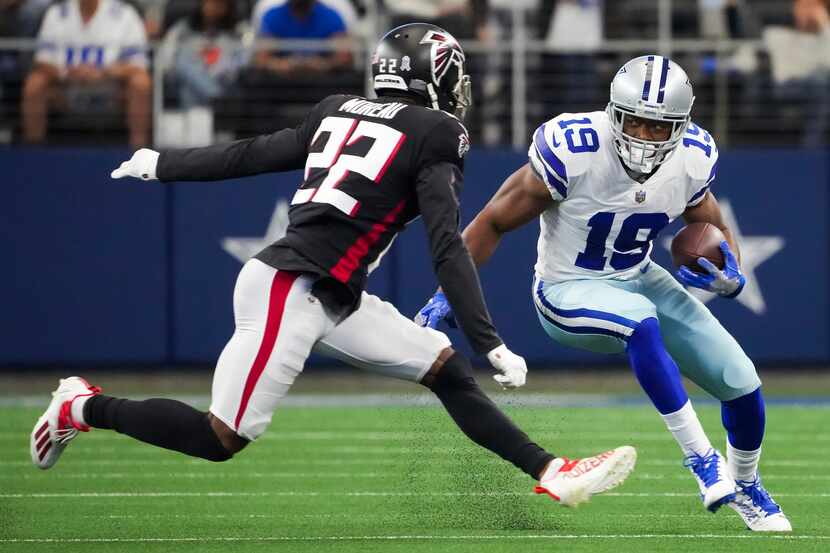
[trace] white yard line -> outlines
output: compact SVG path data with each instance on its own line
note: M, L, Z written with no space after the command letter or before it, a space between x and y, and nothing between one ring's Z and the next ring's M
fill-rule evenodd
M438 401L431 393L423 393L414 388L412 394L389 393L347 394L297 394L289 395L280 401L280 408L334 407L410 407L441 406ZM562 393L520 393L516 394L493 394L492 398L497 404L505 406L550 407L633 407L637 408L651 405L644 395L635 393L627 395L612 394ZM44 390L43 394L8 397L0 397L0 407L47 407L49 399L49 390ZM794 397L766 398L769 405L802 406L821 408L830 407L830 398L824 397ZM210 396L202 394L182 394L173 396L157 395L158 396L136 395L130 398L140 400L152 397L170 397L193 405L204 406L210 404ZM709 398L694 398L696 405L717 405L716 401Z
M356 536L272 536L254 537L248 536L159 538L151 537L123 538L33 538L0 539L0 543L160 543L251 542L313 542L336 541L414 541L467 540L471 541L516 540L584 540L607 539L659 540L696 539L746 539L791 541L812 540L829 540L830 536L822 535L798 535L784 534L766 535L765 534L676 534L672 535L654 534L570 534L504 535L382 535Z
M447 438L451 440L458 436L458 431L454 429L440 432L424 432L385 430L373 431L292 431L279 430L270 432L260 437L257 441L283 441L300 440L305 442L312 441L412 441L421 440L427 437L431 440L438 438ZM670 435L667 431L651 432L631 432L622 430L618 432L587 432L591 440L650 441L673 443ZM769 443L794 442L830 442L830 433L792 432L773 432L765 434L765 438ZM535 440L561 440L575 437L570 428L566 431L558 432L542 431L532 432ZM93 432L84 436L84 441L98 441L105 442L124 439L119 434L112 432ZM30 434L23 432L0 431L0 441L27 441Z
M132 498L155 497L327 497L333 496L346 497L457 497L466 496L485 497L532 496L533 492L385 492L368 491L334 492L281 491L272 492L75 492L53 493L0 493L0 498L9 499L42 499L65 498ZM620 492L605 492L603 496L624 497L699 497L694 493L664 492L646 492L642 493ZM775 495L778 497L825 498L830 497L830 493L784 493Z
M282 447L269 444L267 449L259 451L268 451L274 463L282 459L290 460L318 454L330 457L337 454L350 455L376 456L386 458L393 456L412 456L413 460L422 460L427 456L443 457L456 459L459 454L485 456L484 450L477 450L460 434L457 441L453 444L441 445L384 446L380 443L371 445L334 445L323 442L314 442ZM96 456L137 457L157 457L160 450L137 441L122 438L122 442L115 445L89 445ZM827 459L830 455L830 446L816 446L799 452L799 456L811 460ZM10 447L0 448L0 452L5 457L26 457L29 453L28 436L25 441L21 441L18 447ZM578 457L598 454L603 448L580 446L566 448L570 457ZM682 458L678 449L665 444L672 452L665 461L667 466L682 466ZM769 451L766 457L785 456L785 452ZM760 463L765 467L765 460Z
M201 472L183 471L148 472L142 471L126 472L96 471L94 472L73 472L60 475L60 479L127 479L148 478L153 479L174 478L197 479L241 479L286 478L341 479L348 478L377 479L400 478L400 471L346 472L332 472L328 471L314 472L273 471L216 472L212 471ZM765 481L775 480L796 481L830 481L830 475L823 474L813 475L798 475L770 474L764 473ZM685 471L676 474L634 473L632 479L692 481L692 477ZM20 479L43 480L43 472L33 472L29 474L0 474L0 480L16 480ZM453 476L456 472L440 472L430 471L425 473L407 472L408 477L433 476ZM473 477L488 477L491 473L465 470L463 475ZM516 472L511 475L517 479L528 479L524 474Z
M271 513L267 514L257 513L246 513L210 514L200 513L178 514L145 514L75 515L81 518L98 520L105 519L119 520L124 519L136 520L169 519L179 519L188 520L196 518L217 519L277 519L281 520L301 518L306 519L327 519L338 518L347 520L358 519L386 519L390 514L397 517L397 513L364 513L339 512L335 513L323 513L301 514ZM620 513L612 515L605 515L613 518L660 519L679 519L698 518L712 520L712 514L669 514L665 513L643 514ZM557 519L581 516L580 513L560 511L555 514Z
M280 457L275 458L261 459L249 457L236 460L233 463L241 468L265 466L273 467L290 466L398 466L407 461L403 459L381 459L372 457L341 459L288 459ZM99 466L127 467L134 466L147 467L148 463L154 466L176 466L193 465L206 466L206 461L182 457L178 459L139 460L123 459L86 459L82 461L75 460L64 464L80 467ZM762 459L762 468L780 467L801 468L827 468L829 463L825 460L816 461L804 460L770 460ZM639 459L636 466L671 467L682 467L682 460L658 459ZM460 463L455 459L442 460L432 459L420 461L414 458L410 464L423 464L433 467L437 465L456 465ZM18 461L0 461L0 466L31 467L32 463L28 459ZM473 461L482 466L501 466L501 461L482 457Z

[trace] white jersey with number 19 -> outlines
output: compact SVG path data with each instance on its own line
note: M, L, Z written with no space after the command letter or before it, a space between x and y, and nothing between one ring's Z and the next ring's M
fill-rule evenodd
M535 269L537 276L548 283L579 279L632 279L648 264L653 241L660 231L689 207L701 202L716 175L718 154L715 143L708 132L692 123L674 151L649 179L641 184L630 177L616 151L610 121L605 112L565 113L550 120L536 129L529 151L530 164L557 203L540 216L541 228Z

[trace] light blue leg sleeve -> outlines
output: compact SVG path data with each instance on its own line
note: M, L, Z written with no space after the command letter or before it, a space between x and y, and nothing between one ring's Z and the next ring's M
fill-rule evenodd
M656 305L662 333L667 350L676 361L682 373L717 399L727 401L743 396L757 389L761 384L754 365L737 342L704 305L681 286L667 271L653 263L644 276L642 292Z

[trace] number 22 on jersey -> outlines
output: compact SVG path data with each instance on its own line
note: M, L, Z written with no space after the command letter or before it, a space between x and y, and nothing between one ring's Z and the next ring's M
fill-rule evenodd
M295 205L309 202L324 203L332 206L353 218L359 209L360 201L339 187L350 173L356 173L378 184L400 149L406 137L403 133L385 125L368 121L342 117L331 116L324 119L319 126L312 140L313 145L323 132L329 132L328 137L322 151L309 154L306 161L304 179L308 179L312 169L327 169L327 175L316 188L304 188L297 190L290 204ZM362 139L372 139L373 143L364 155L342 154L344 148L355 144Z

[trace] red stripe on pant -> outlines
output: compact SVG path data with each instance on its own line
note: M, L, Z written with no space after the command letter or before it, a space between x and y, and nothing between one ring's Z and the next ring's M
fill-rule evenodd
M273 351L279 333L287 297L295 280L299 277L298 273L283 271L277 271L272 282L269 299L269 304L264 335L256 357L250 370L244 388L239 409L235 421L235 430L239 429L240 422L245 412L254 389Z

